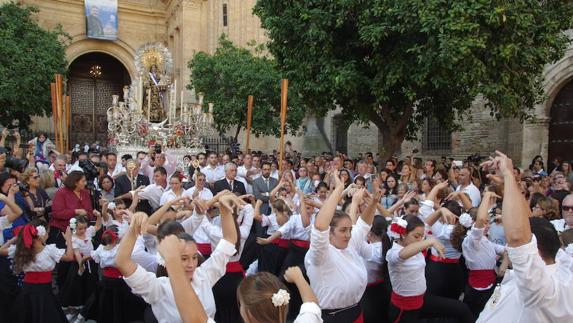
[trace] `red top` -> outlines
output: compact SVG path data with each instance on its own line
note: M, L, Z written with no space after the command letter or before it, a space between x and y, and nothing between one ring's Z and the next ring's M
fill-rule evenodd
M56 193L52 205L52 214L49 222L49 226L58 228L64 232L69 224L69 220L75 216L76 216L75 209L82 209L86 210L88 218L91 220L93 217L93 211L91 203L90 191L85 189L80 192L80 198L71 190L65 187L61 187Z

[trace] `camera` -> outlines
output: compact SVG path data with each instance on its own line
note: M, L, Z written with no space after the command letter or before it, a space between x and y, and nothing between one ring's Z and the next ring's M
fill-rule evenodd
M83 170L85 175L88 182L89 183L93 182L94 179L98 177L99 173L99 172L96 166L89 160L80 160L78 164L81 169Z
M162 151L161 146L160 144L155 144L154 149L156 154L161 154Z
M29 191L29 186L24 183L19 183L18 186L20 191L23 192L28 193Z

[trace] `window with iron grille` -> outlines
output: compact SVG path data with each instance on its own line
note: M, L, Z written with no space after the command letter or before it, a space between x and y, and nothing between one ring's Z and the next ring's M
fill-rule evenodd
M451 149L451 132L447 131L437 120L426 118L424 128L423 142L423 146L425 151L430 151L449 152Z
M228 26L228 17L227 4L223 4L223 9L222 7L223 15L223 26L226 27Z

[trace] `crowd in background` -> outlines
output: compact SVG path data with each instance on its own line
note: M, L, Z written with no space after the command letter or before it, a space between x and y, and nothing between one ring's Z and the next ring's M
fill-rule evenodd
M537 269L539 277L571 287L571 281L544 269L543 262L573 268L560 254L573 255L573 203L571 162L556 158L547 165L541 156L536 156L527 168L514 167L504 154L483 157L423 159L413 155L383 159L370 151L353 157L340 152L303 155L287 143L285 158L280 160L277 151L229 154L208 151L179 159L158 145L130 156L95 145L77 146L70 152L58 152L43 132L26 144L21 143L18 133L3 132L0 144L0 226L3 230L0 265L0 316L26 322L48 315L78 322L88 318L103 322L145 321L174 322L189 318L222 322L321 322L414 322L425 317L447 317L463 322L510 317L507 308L536 320L562 322L573 319L572 305L563 305L562 290L552 289L553 297L541 295L536 283L516 265ZM508 206L524 218L535 237L522 242L528 231L515 233L519 220L508 223ZM32 298L40 293L56 295L47 304L62 310L34 313L45 301ZM28 273L54 271L55 288L33 289L48 280ZM172 285L182 267L193 289L181 290ZM184 297L195 311L187 314L180 306L176 296ZM518 297L509 305L508 296L538 296L534 303ZM541 258L524 261L525 256L538 249ZM13 148L4 147L8 135L15 137ZM56 261L44 268L39 255ZM528 252L522 250L536 239ZM512 269L512 281L505 272ZM523 315L515 321L529 321Z

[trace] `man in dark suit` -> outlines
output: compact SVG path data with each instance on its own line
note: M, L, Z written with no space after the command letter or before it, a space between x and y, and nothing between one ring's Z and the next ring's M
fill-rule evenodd
M237 165L232 162L225 164L224 168L225 174L225 178L219 180L214 183L213 194L215 195L224 190L228 190L234 193L239 196L246 195L246 190L244 184L240 181L236 179L237 169Z
M270 214L271 209L269 205L269 194L278 184L278 180L270 176L271 170L271 164L267 162L264 162L261 167L262 175L254 180L252 185L253 189L253 193L256 199L262 201L263 203L261 207L261 213L266 215Z
M115 184L114 192L115 198L124 200L128 206L131 204L132 198L130 191L133 191L142 186L147 186L151 183L147 176L139 174L139 163L133 160L128 160L126 164L126 174L122 175L115 179ZM151 206L147 200L140 200L135 210L144 212L151 216L152 210Z

